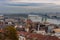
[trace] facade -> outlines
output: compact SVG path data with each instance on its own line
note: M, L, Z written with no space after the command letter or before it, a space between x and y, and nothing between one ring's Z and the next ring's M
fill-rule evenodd
M0 21L3 22L4 20L4 16L2 15L0 15Z
M32 20L32 22L41 22L42 21L42 17L41 17L38 15L28 15L28 18Z
M56 19L49 19L48 17L47 22L48 22L52 24L56 24L59 25L60 24L60 20Z

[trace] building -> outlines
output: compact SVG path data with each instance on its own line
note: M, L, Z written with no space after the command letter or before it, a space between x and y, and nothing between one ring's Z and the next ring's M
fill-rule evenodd
M56 19L49 19L48 17L47 22L48 22L52 24L60 25L58 24L60 24L60 20Z
M38 15L28 15L28 19L31 19L33 23L34 22L42 22L42 17L41 17Z
M0 15L0 21L2 21L3 23L4 19L4 15Z

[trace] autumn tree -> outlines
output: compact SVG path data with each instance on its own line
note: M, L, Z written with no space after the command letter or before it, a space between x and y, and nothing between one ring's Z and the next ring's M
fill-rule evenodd
M18 37L16 29L15 30L14 26L7 26L5 29L5 33L6 37L12 40L18 40Z

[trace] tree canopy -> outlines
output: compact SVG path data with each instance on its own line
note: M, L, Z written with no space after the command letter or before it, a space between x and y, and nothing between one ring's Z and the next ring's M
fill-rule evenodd
M14 26L7 26L5 29L5 33L6 37L7 37L12 40L18 40L18 37L16 29L15 30Z

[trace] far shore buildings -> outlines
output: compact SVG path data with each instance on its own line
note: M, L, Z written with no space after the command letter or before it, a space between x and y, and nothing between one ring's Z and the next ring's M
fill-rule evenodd
M34 22L41 22L39 23L47 22L53 24L59 25L60 24L60 20L59 19L51 18L45 17L47 18L37 15L28 15L28 18L32 20Z
M18 15L18 14L15 14L15 15L0 15L0 20L1 22L15 22L16 23L16 22L19 22L21 19L23 20L24 18L26 21L27 19L31 19L32 20L32 22L40 22L40 23L47 22L52 24L57 24L57 25L60 25L60 19L50 18L44 16L40 16L40 15L30 15L30 14L29 15L26 15L26 14L24 15L24 14L22 14L20 15L20 14ZM22 16L21 16L22 15Z

